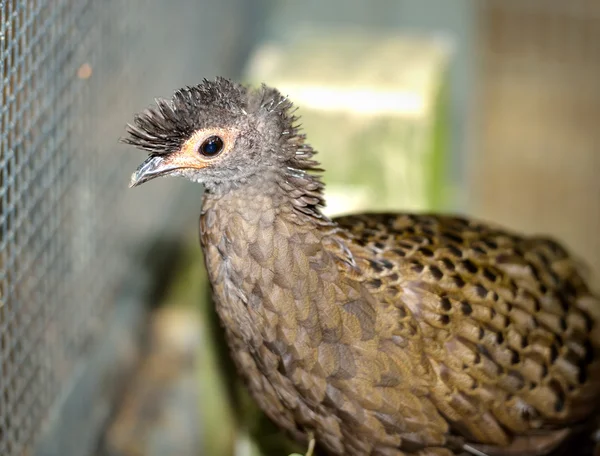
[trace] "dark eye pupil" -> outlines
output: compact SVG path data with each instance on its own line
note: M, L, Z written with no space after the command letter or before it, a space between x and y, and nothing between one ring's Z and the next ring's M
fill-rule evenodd
M203 155L208 156L214 156L218 154L222 150L224 145L223 141L220 137L216 136L211 136L204 141L200 147L200 151Z

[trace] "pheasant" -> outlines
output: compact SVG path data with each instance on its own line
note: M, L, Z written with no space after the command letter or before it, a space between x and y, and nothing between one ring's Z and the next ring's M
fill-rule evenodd
M171 100L158 99L154 106L136 115L123 141L150 154L131 177L131 188L160 176L179 176L204 185L205 190L200 218L200 240L215 305L237 370L260 407L273 422L304 444L313 436L319 450L331 455L423 456L464 454L529 456L548 454L575 441L591 441L600 407L600 299L594 295L575 261L561 244L548 238L523 236L498 226L458 216L417 213L369 213L330 218L323 214L324 189L315 155L298 126L292 103L276 89L264 85L255 89L220 78L176 91ZM376 161L377 146L375 137L370 152Z

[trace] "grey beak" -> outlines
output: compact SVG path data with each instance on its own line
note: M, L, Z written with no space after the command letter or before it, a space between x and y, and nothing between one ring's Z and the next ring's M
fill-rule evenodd
M158 156L149 156L137 169L132 175L130 181L129 188L135 187L143 183L155 178L166 175L178 168L165 162L164 157Z

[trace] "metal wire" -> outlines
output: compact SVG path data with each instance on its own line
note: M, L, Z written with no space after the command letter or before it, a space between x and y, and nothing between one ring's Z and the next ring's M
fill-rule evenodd
M139 53L140 59L136 65L130 55L141 47L122 45L142 29L142 21L135 20L134 3L106 1L100 5L89 0L0 1L0 95L1 99L0 154L0 453L4 456L29 454L51 416L52 408L66 390L76 371L105 332L118 286L130 266L123 234L132 224L123 201L128 169L135 167L131 160L116 157L116 143L125 120L113 114L133 113L135 96L149 96L135 79L152 52Z
M126 120L153 97L217 74L228 75L224 68L241 60L240 43L248 47L252 41L245 25L262 16L254 1L224 0L207 6L194 0L0 0L0 456L32 454L36 441L52 419L52 412L80 367L107 332L119 287L134 267L127 247L151 226L169 224L162 210L175 200L162 182L125 197L128 176L140 159L139 155L121 153L116 143ZM579 129L598 120L600 56L597 0L560 1L556 0L490 0L484 4L498 11L489 15L489 32L483 39L486 91L482 98L491 111L482 115L490 126L508 125L501 131L484 133L482 150L489 150L481 165L483 203L492 218L502 220L515 213L556 227L556 235L569 237L599 267L598 159L596 127ZM514 209L527 192L501 178L519 169L525 173L528 158L558 171L564 184L569 169L573 174L563 192L555 192L551 176L539 187L540 201ZM514 114L523 109L523 93L538 97L529 105L543 107L531 112L551 115L572 112L562 121L523 119ZM563 195L565 215L557 211L555 194ZM556 217L565 219L581 232L570 233ZM505 195L513 188L503 207L491 194ZM70 435L72 448L80 447L79 435ZM139 210L141 194L145 195L145 210ZM83 396L79 407L90 407Z
M88 22L91 2L83 0L25 1L10 0L0 3L1 144L0 181L0 455L24 455L41 430L50 408L75 368L98 335L111 302L110 295L125 263L115 252L115 243L110 240L115 214L110 211L110 203L118 197L117 187L108 185L113 165L101 167L107 174L92 172L98 165L98 158L86 132L93 127L94 109L87 109L94 100L94 82L89 78L101 50L92 43L98 38L100 22Z
M77 423L77 431L64 423L63 407L85 410L106 407L104 393L114 379L100 380L87 361L106 351L109 329L122 326L118 296L139 276L146 276L137 253L147 251L153 240L182 229L173 216L176 209L197 218L199 191L186 198L178 182L160 182L139 192L127 190L128 177L144 156L117 144L127 121L156 96L167 96L178 87L199 82L203 77L230 76L240 62L241 37L250 35L246 20L257 10L255 1L225 0L209 6L194 0L102 0L0 0L0 456L35 454L45 443L61 443L44 453L68 456L85 454L98 426ZM67 421L97 413L75 411ZM226 26L214 18L227 18ZM90 376L95 379L80 387ZM111 347L112 352L128 348Z

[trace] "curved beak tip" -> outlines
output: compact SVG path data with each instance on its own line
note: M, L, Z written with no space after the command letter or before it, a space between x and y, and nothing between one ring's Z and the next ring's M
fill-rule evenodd
M129 184L128 183L128 188L132 188L137 186L139 184L139 180L138 173L137 171L133 173L132 173Z
M150 156L143 162L131 176L129 184L129 188L132 188L157 177L167 174L175 168L166 163L162 157L158 156Z

